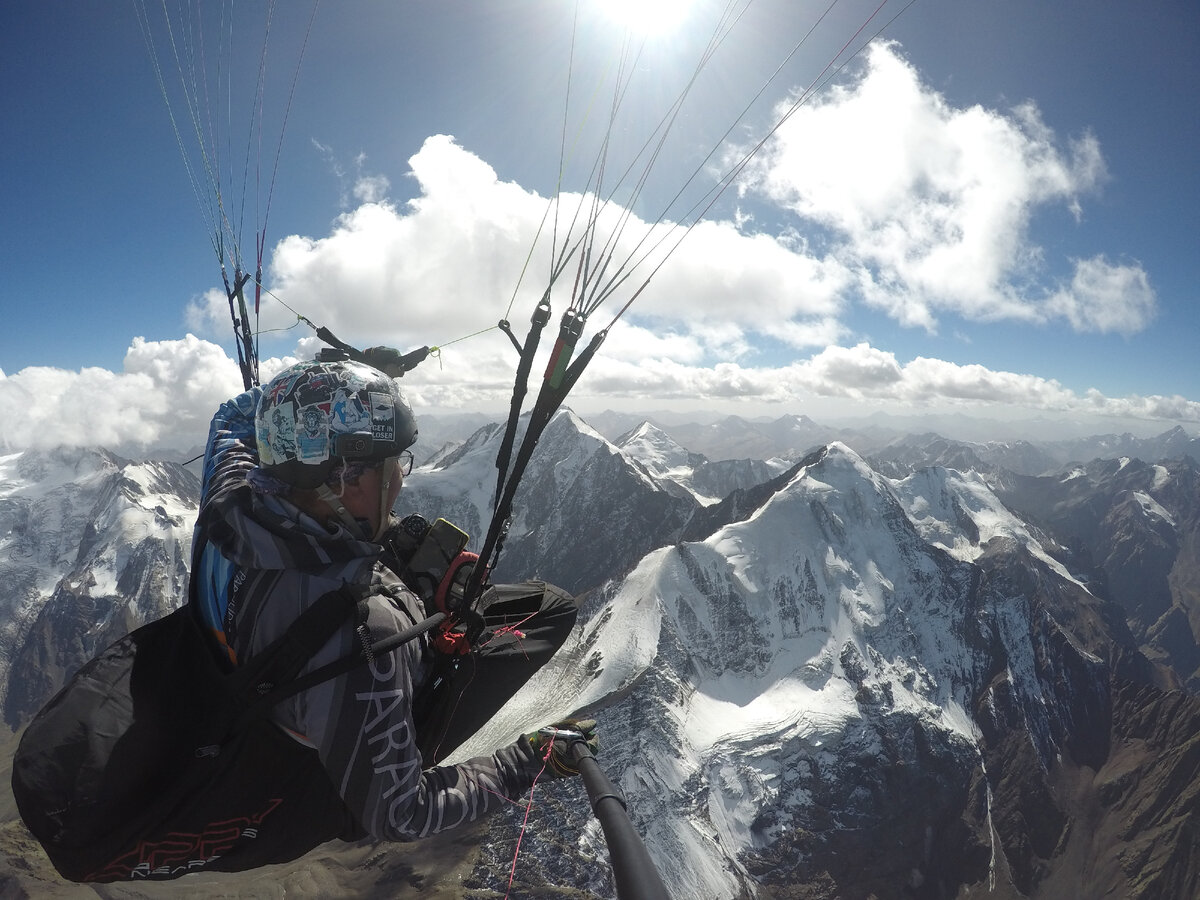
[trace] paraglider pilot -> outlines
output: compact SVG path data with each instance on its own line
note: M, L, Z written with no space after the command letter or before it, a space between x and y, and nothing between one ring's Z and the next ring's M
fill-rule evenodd
M416 516L399 525L391 511L411 466L417 425L393 378L379 368L335 355L288 368L270 382L223 403L213 419L206 451L194 556L199 570L193 600L218 649L234 665L242 665L283 633L303 610L323 595L345 586L358 592L357 611L310 661L307 672L415 625L432 610L434 587L423 597L401 578L405 560L395 560L396 545L411 546L429 524ZM551 586L536 583L490 588L469 651L459 644L449 659L429 634L279 704L271 714L274 724L318 759L325 797L305 802L323 821L308 829L292 815L288 830L260 829L258 840L282 840L278 859L289 859L330 838L408 841L472 821L503 803L527 793L537 778L576 774L565 742L555 746L544 728L490 753L452 765L438 764L474 732L558 649L576 620L574 599ZM374 347L365 358L385 368L396 351ZM571 722L595 745L595 722Z

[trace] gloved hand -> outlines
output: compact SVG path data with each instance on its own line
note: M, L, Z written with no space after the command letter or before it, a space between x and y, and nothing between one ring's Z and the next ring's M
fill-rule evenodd
M570 745L581 739L595 756L598 751L597 721L590 719L567 719L542 728L526 736L538 758L545 760L548 771L558 778L574 776L579 774Z
M429 347L423 347L406 354L402 354L394 348L383 346L377 346L365 349L362 354L363 361L393 378L398 378L424 360L429 353Z

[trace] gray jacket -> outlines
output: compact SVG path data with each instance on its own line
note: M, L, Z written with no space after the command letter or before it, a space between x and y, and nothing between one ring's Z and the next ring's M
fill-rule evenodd
M234 664L245 662L277 639L300 613L322 595L348 584L366 596L366 621L349 621L306 667L308 671L353 652L368 635L373 642L408 628L424 616L421 602L380 560L381 546L354 538L340 526L332 532L285 500L253 491L246 474L257 465L253 421L257 388L224 404L213 419L205 461L201 506L196 535L197 597L201 615ZM336 790L367 832L382 840L412 840L467 823L500 804L528 792L543 765L524 738L487 756L423 771L410 705L431 653L423 636L383 657L280 703L273 716L278 725L316 750Z

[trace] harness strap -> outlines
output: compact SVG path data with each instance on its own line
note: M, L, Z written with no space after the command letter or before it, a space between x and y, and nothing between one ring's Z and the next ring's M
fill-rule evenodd
M245 702L252 704L282 684L293 681L307 663L327 642L356 609L363 590L344 586L324 594L289 625L288 629L263 652L257 655L234 673L242 683L239 693Z
M404 631L371 644L369 650L361 649L331 662L302 676L273 682L268 686L266 681L260 680L257 686L265 688L250 704L239 719L239 724L247 723L267 714L271 708L288 698L351 671L372 659L390 652L434 628L444 620L444 614L436 613Z

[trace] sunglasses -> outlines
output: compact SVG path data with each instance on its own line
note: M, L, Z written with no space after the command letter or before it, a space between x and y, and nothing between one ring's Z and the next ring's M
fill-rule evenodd
M410 476L414 463L414 458L412 452L408 450L403 450L398 456L398 466L400 474L405 477Z

